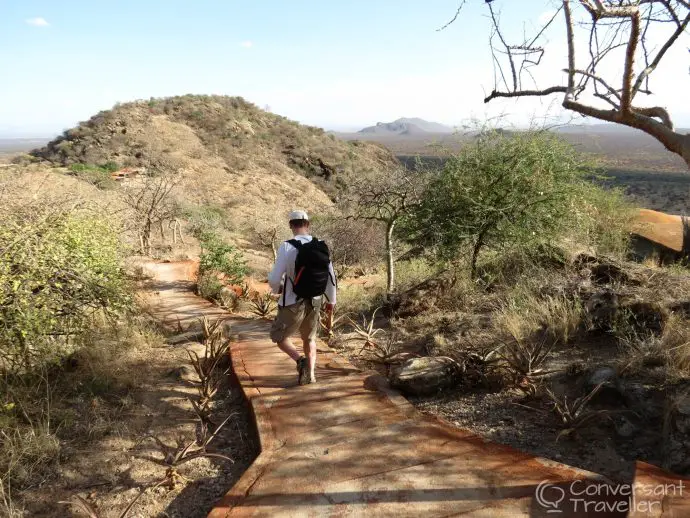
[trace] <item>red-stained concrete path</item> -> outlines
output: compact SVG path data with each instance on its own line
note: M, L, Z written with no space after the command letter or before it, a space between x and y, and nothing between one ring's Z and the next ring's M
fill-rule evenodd
M585 497L589 503L571 501L570 487L574 480L601 480L597 475L546 460L480 439L471 433L418 413L403 397L388 389L384 379L372 372L359 372L330 350L320 345L316 384L302 387L296 385L295 365L267 339L268 322L235 318L191 293L186 263L149 264L157 280L151 297L152 313L163 323L176 328L178 321L186 326L202 316L226 319L226 328L233 340L231 349L232 365L255 417L262 451L251 467L210 513L209 517L353 517L357 516L432 517L462 516L485 517L514 517L637 516L690 517L690 495L647 496L635 502L636 511L630 512L627 497L620 502L614 497ZM651 466L639 463L634 484L678 484L677 477L669 476ZM536 495L539 484L546 481L556 486L542 491L548 506L542 505ZM581 491L585 482L576 482L575 491ZM690 492L690 482L686 482L685 492Z

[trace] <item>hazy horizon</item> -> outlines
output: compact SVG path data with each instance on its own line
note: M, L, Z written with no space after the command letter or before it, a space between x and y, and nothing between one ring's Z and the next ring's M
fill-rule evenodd
M613 123L606 122L593 119L581 119L574 122L566 123L558 128L580 129L583 131L590 131L597 128L606 127L610 130L625 132L642 132L633 128ZM67 130L84 121L77 121L73 126L51 133L32 133L24 131L19 131L15 133L4 131L0 131L0 140L36 140L40 141L51 140L60 135ZM415 118L415 116L402 116L386 121L364 122L360 125L353 126L335 125L329 127L321 126L324 130L337 133L348 134L356 133L369 126L373 126L379 122L387 123L396 120L404 118ZM497 127L519 130L524 129L528 129L530 125L507 125ZM462 129L464 122L453 124L441 123L450 127ZM690 131L690 128L676 128L680 131ZM423 119L428 122L439 122L437 121ZM411 138L419 138L424 134L418 135ZM436 133L427 133L430 135L436 135ZM398 136L395 138L406 138Z

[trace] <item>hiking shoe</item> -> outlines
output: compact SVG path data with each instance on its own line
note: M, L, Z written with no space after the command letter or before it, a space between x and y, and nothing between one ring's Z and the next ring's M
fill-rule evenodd
M309 367L307 359L305 357L301 357L297 362L298 380L298 385L305 385L309 383L310 379Z
M316 383L316 378L313 376L312 376L309 381L310 384Z

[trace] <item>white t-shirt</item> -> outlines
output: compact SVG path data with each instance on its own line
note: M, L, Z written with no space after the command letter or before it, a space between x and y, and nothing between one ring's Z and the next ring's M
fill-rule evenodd
M297 255L297 248L287 241L282 243L278 250L275 264L268 276L268 282L274 294L282 293L278 302L280 306L288 306L296 303L298 299L293 290L292 282L285 282L286 278L294 280L295 274L294 268ZM336 304L336 278L332 263L329 263L329 279L324 296L327 302L331 304ZM312 241L312 236L308 235L297 235L293 238L305 243Z

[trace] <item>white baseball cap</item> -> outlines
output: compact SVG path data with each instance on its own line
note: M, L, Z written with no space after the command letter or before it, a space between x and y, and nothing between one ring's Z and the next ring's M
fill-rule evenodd
M296 220L309 220L308 214L305 211L295 210L289 213L289 221Z

